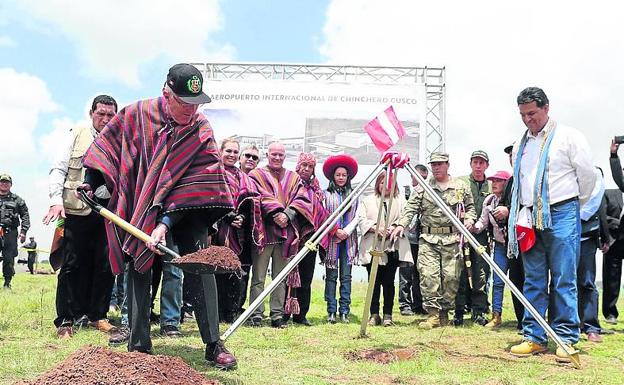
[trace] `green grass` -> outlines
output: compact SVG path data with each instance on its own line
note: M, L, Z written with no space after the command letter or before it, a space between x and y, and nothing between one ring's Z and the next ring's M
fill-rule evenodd
M322 282L315 282L310 317L314 327L291 326L285 330L243 327L230 337L227 344L239 359L239 370L227 373L214 370L204 365L202 344L195 324L183 323L184 338L174 340L157 337L158 327L154 327L154 349L157 354L179 355L190 365L207 376L217 378L225 384L459 384L501 385L514 384L609 384L624 385L624 321L615 326L616 335L606 336L603 344L592 344L583 339L578 345L582 352L582 370L556 364L552 353L524 359L512 357L508 352L509 347L521 339L515 332L510 296L505 298L504 327L494 332L468 323L463 329L450 327L428 331L420 331L415 324L423 318L395 316L396 328L368 327L369 338L357 338L366 287L361 283L354 283L352 323L330 325L325 323L325 305L322 295ZM82 346L89 344L107 346L107 335L93 330L81 330L69 341L58 341L53 325L56 276L19 274L15 277L12 292L0 291L0 384L10 384L20 379L32 378L46 371ZM401 347L413 348L417 352L411 359L384 365L366 361L353 361L346 358L346 353L368 348L391 349Z

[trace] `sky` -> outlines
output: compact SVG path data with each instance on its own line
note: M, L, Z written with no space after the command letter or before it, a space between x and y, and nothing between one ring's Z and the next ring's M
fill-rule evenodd
M51 231L40 223L48 207L47 176L52 159L70 128L86 120L92 97L103 92L114 96L121 106L140 99L158 96L168 68L178 62L252 62L446 67L447 150L451 157L451 174L458 175L468 173L469 154L476 149L485 149L490 155L490 173L508 167L503 148L518 138L524 130L515 102L518 92L528 86L541 86L549 96L551 118L582 130L589 142L595 163L605 169L607 186L614 187L608 168L608 150L611 137L624 134L624 28L620 20L622 9L618 2L608 1L461 1L380 0L220 1L216 0L158 1L136 0L82 1L58 0L0 0L0 84L4 85L0 98L0 172L8 172L15 178L12 191L24 197L30 208L33 234L45 248L50 243Z

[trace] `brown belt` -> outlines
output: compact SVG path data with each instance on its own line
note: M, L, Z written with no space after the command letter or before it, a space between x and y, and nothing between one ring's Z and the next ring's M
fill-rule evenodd
M428 234L450 234L455 233L458 231L452 226L438 227L434 227L422 226L421 229L421 233Z

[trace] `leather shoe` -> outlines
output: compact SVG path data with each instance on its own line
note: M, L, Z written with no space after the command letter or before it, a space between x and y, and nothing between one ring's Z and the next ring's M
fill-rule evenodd
M512 355L520 357L526 357L537 354L547 352L547 347L543 345L538 344L531 341L526 340L521 343L511 347L510 352Z
M98 330L106 333L110 333L116 330L117 329L115 326L111 325L107 319L100 319L100 320L89 322L89 326L92 327L96 328Z
M111 333L111 335L109 339L109 345L112 346L118 346L126 344L129 340L130 334L130 330L128 326L123 325L115 331Z
M488 324L488 320L484 317L482 313L474 313L472 317L472 321L477 324L481 326L486 326L484 325Z
M285 322L280 318L280 319L271 320L271 327L281 329L286 329L288 326L289 325Z
M71 324L64 324L57 328L57 337L62 340L64 340L71 339L73 335L73 328Z
M217 342L206 345L206 351L205 358L209 365L216 367L217 369L226 370L235 369L237 365L237 361L235 357L225 347L221 341L217 341Z
M294 323L306 326L313 326L307 318L301 318L303 319L293 317L293 321Z
M571 358L569 354L564 350L560 347L558 346L556 350L556 355L555 360L558 362L563 363L567 363L571 362ZM576 352L576 350L573 346L569 344L565 344L566 348L572 352Z
M340 321L343 323L348 323L350 322L348 316L348 314L340 314Z
M251 317L250 323L251 327L261 327L262 325L262 318L260 317L253 317L252 319Z
M591 332L587 333L587 340L591 342L598 343L599 343L603 342L603 338L599 333L595 332Z
M182 333L179 330L175 325L165 325L161 327L160 334L165 337L174 338L178 338L182 337Z
M333 324L337 323L336 322L336 313L328 313L327 322Z
M614 325L618 323L617 319L616 317L611 315L612 316L607 317L605 320L606 323Z
M401 309L400 312L401 315L404 316L412 316L416 314L410 309Z

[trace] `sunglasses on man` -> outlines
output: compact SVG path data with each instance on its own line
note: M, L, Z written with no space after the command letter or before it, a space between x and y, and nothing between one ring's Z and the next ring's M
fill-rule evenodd
M249 158L255 161L257 161L259 160L259 156L257 155L247 153L243 153L242 155L247 158Z

